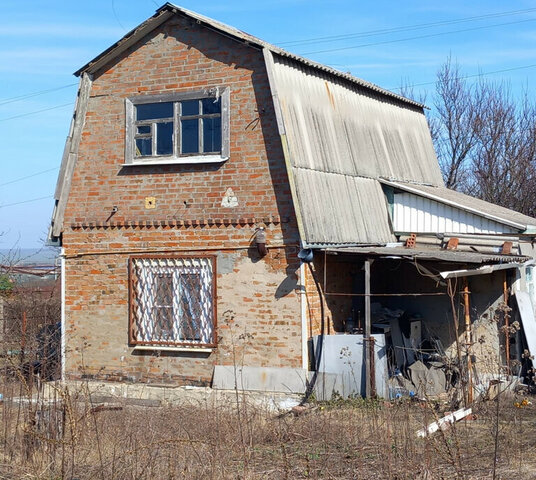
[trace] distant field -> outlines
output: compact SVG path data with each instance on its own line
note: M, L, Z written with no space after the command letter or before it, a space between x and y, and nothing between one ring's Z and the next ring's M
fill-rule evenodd
M8 263L11 264L15 262L18 264L28 265L47 264L53 264L59 253L59 248L44 247L41 249L22 249L18 248L8 249L0 249L0 264Z

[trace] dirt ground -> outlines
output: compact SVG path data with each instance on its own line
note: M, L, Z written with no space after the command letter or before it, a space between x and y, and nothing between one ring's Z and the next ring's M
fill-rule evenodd
M0 404L0 479L137 479L397 479L536 479L536 404L504 394L498 400L476 405L474 419L461 421L447 430L422 438L417 438L416 431L444 414L442 407L431 402L401 401L396 403L356 400L312 404L300 414L277 414L265 411L241 401L224 405L149 407L96 405L70 395L59 395L57 402L44 408L6 401Z

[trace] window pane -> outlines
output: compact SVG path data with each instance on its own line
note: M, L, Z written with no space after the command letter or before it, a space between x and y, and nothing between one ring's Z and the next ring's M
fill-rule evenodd
M173 122L167 122L163 123L156 123L157 137L157 155L171 155L173 152Z
M202 100L203 115L204 114L209 114L220 113L221 111L221 98L216 99L214 98L206 98Z
M157 340L164 341L172 338L173 334L173 279L172 274L157 274L154 279L155 282L154 289L155 296L154 301L154 321L155 333Z
M200 322L202 317L201 304L201 297L202 287L200 275L192 273L181 273L180 278L180 323L181 339L186 340L200 340L201 336L201 326Z
M158 103L144 104L136 105L136 118L138 121L151 119L172 118L173 116L173 102L167 102L165 103Z
M151 147L152 139L150 138L139 138L137 139L136 140L136 155L137 157L144 156L151 156L152 154L152 145Z
M169 343L192 342L203 344L211 344L215 342L213 310L213 275L211 258L160 258L134 258L130 300L131 308L130 326L133 340L150 344L159 341Z
M149 125L141 125L137 127L137 134L150 134L151 132L151 126Z
M155 278L155 305L160 307L165 306L172 306L173 300L173 279L171 274L158 274Z
M174 336L173 327L173 311L172 307L154 307L154 327L155 341L164 341L175 340Z
M199 113L199 100L188 100L190 101L185 101L181 102L182 107L181 114L182 116L191 115L198 115Z
M199 153L199 120L195 119L190 120L182 120L181 123L181 154Z
M221 117L216 118L204 118L203 121L204 149L204 153L213 152L221 152Z

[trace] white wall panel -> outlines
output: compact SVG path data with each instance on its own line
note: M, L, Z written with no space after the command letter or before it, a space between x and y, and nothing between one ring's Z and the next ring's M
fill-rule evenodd
M469 212L417 195L406 193L395 193L393 225L395 232L428 233L436 233L440 232L449 233L485 234L508 233L513 233L517 231L508 226Z

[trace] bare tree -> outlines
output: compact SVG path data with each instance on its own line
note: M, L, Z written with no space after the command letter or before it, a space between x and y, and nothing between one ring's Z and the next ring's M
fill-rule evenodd
M435 109L429 116L432 134L446 186L471 194L488 201L534 216L536 212L536 106L526 93L520 101L514 97L508 84L489 82L481 77L470 85L462 76L459 66L449 58L438 73L434 103Z
M480 82L478 87L482 95L483 101L475 121L474 127L477 143L472 161L473 194L483 199L531 215L535 214L536 173L535 169L536 149L535 125L536 111L526 95L519 104L513 99L508 87L503 84L488 84Z
M475 147L476 135L473 127L480 103L480 94L475 88L469 85L461 78L459 66L449 57L438 73L437 77L434 115L430 119L432 134L445 183L448 188L460 189L466 186L471 154Z

